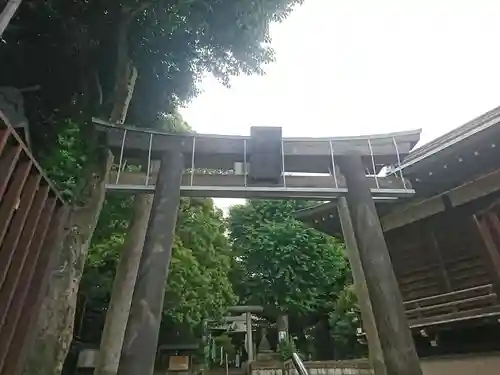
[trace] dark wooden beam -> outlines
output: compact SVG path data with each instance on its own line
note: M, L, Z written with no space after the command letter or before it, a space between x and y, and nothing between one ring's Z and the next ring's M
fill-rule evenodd
M500 316L500 306L491 306L468 310L464 311L460 311L428 317L418 318L410 321L410 328L415 329L446 324L455 323L461 321L496 317Z
M447 270L446 266L441 249L434 232L431 228L427 228L427 239L426 243L430 246L426 250L430 253L432 257L438 266L438 280L441 292L445 293L452 292L453 290Z
M483 242L484 246L479 246L478 250L481 254L485 266L492 281L493 287L498 299L500 296L500 254L499 249L494 239L490 225L494 224L494 220L492 221L491 214L486 214L481 217L473 215L472 219L476 227L476 230Z
M153 375L160 325L162 316L165 282L168 272L180 198L180 183L183 166L183 154L179 149L166 151L160 167L159 176L155 191L155 195L136 282L120 360L118 374L123 375Z
M245 187L245 175L225 174L194 173L192 176L188 171L182 174L181 186L232 186ZM331 175L292 175L286 177L286 187L295 188L316 188L320 189L337 188L347 188L345 178L341 175L337 176L337 180L338 186L336 186L334 179ZM121 172L117 179L117 171L110 172L108 184L150 186L154 187L158 173L153 173L149 176L148 183L146 185L147 174L143 172ZM402 190L406 189L411 190L411 186L408 181L405 183L400 179L394 176L380 177L376 180L372 175L366 178L371 189ZM285 187L282 183L277 184L265 183L253 183L248 179L246 183L247 187Z
M384 360L383 352L380 341L377 322L375 319L366 279L361 260L354 230L348 205L345 197L339 198L337 206L348 257L351 266L358 303L359 302L363 326L366 333L369 349L369 355L372 366L376 375L386 375L387 371Z
M346 179L348 190L346 197L353 225L354 232L372 306L374 319L377 325L381 346L388 375L423 375L404 309L403 302L381 226L364 172L364 168L360 155L339 157L339 166Z
M452 207L458 207L496 192L500 191L500 169L493 172L445 192L430 198L416 202L412 202L397 208L392 212L381 219L384 231L388 231L396 228L401 227L426 218L444 211L446 207L443 201L443 197L448 197Z
M117 157L122 154L126 158L145 160L151 155L151 159L158 159L164 150L172 148L180 140L184 142L183 151L186 157L186 168L191 166L193 150L195 150L194 164L195 168L216 169L233 169L235 163L241 163L245 160L249 161L251 156L247 149L252 137L244 136L201 134L190 133L186 134L172 134L145 129L123 126L118 127L107 123L101 120L94 119L102 131L106 133L108 146ZM371 169L372 163L372 155L377 166L398 164L399 160L406 156L418 141L420 136L420 130L414 131L351 137L311 138L282 138L282 146L284 162L284 171L289 172L316 173L327 173L332 167L332 149L334 157L354 152L362 154L365 166Z

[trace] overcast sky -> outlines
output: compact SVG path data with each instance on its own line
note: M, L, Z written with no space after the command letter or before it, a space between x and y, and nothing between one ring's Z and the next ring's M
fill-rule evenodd
M266 67L267 76L235 77L229 90L208 76L202 84L203 93L182 111L183 116L196 131L204 133L237 134L248 134L251 125L282 126L284 136L334 136L379 133L422 128L422 142L427 142L500 104L500 0L306 0L284 23L272 25L272 45L276 51L277 61ZM226 206L231 202L217 201L219 205Z

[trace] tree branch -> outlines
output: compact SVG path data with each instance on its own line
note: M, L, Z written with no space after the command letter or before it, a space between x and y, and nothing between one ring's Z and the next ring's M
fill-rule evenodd
M21 3L22 0L9 0L4 9L0 15L0 38L2 37L3 33L7 27Z

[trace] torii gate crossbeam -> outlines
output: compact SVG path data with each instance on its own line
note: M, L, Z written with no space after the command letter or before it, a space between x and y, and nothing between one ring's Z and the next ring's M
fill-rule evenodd
M251 178L251 172L256 165L253 160L256 155L253 137L188 133L179 135L128 127L115 126L96 119L100 129L106 132L109 146L118 160L118 170L113 172L107 185L108 191L122 191L134 193L150 193L154 192L159 160L163 152L179 144L184 155L185 165L180 187L182 196L195 197L287 199L332 200L348 193L345 178L338 168L338 158L344 155L356 154L361 156L366 170L372 196L380 200L390 200L413 195L414 191L404 177L402 172L388 176L379 176L382 168L389 165L398 166L403 158L418 142L420 131L413 131L352 137L312 138L280 138L280 177L274 181L257 181ZM126 171L127 164L142 165L141 171Z

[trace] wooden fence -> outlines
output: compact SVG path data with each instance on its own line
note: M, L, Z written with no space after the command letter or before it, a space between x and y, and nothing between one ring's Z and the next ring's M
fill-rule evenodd
M68 210L63 200L43 172L23 142L10 125L4 115L0 111L0 375L17 375L21 373L28 348L33 338L34 327L48 283L51 266L56 254L57 241L65 224Z
M358 359L356 360L332 361L307 361L303 362L305 367L310 375L373 375L373 371L367 359ZM259 363L259 361L255 361L250 364L250 371L251 375L298 375L298 372L294 366L293 362L290 360L283 363L274 362L266 363Z

